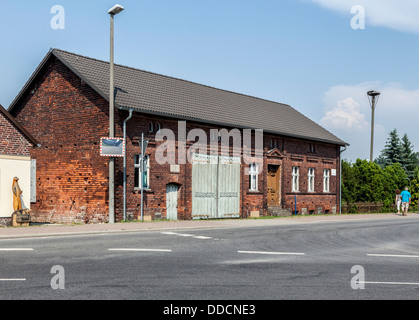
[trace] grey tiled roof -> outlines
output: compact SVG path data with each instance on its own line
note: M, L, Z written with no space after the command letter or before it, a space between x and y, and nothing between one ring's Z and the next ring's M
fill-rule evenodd
M175 78L136 69L115 64L115 86L117 90L115 104L120 107L132 108L138 111L182 119L240 128L264 129L265 133L270 133L331 143L339 145L347 144L325 129L288 105L262 99L215 88ZM50 52L107 100L109 97L109 63L53 48Z

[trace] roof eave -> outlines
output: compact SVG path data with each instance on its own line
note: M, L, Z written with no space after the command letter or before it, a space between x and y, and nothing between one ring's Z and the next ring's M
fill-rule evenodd
M21 90L15 98L10 105L8 109L9 112L12 112L14 108L15 108L17 104L25 94L26 92L30 87L34 80L39 74L50 58L52 54L52 49L51 49L44 58L32 74Z
M57 51L57 50L54 49L51 51L54 56L61 62L71 71L77 76L84 82L87 84L104 99L109 102L109 95L104 92L101 90L82 74L69 63L63 58L61 57ZM115 107L119 107L116 101L115 102Z
M30 141L35 147L39 145L38 141L15 119L0 103L0 112L5 115L8 120Z
M92 83L68 63L59 55L55 49L50 49L50 50L38 66L14 100L13 100L8 109L10 113L26 93L31 86L33 82L47 63L52 56L56 57L56 58L75 74L83 81L86 83L104 99L109 102L109 96L100 90ZM115 103L116 107L117 105L116 101Z

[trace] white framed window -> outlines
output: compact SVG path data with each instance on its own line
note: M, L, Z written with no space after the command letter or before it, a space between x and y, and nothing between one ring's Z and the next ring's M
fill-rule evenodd
M293 167L292 172L292 192L299 192L299 167Z
M313 168L309 168L308 171L308 192L314 192L315 190L315 169Z
M144 189L149 189L150 187L149 173L150 165L150 156L148 155L145 156L144 167L144 171L142 175L141 174L140 155L136 155L135 158L134 171L135 169L134 176L134 188L139 189L141 188L141 182L142 184Z
M330 169L326 169L324 170L323 183L323 191L326 193L330 192L330 181L331 171Z
M250 187L250 191L258 191L258 177L259 173L258 168L258 164L254 163L252 164L250 164L249 171Z

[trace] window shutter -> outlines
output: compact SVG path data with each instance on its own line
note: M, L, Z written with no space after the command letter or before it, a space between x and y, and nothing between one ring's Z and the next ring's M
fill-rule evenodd
M30 202L32 203L36 203L37 199L36 190L36 160L31 160L30 179Z

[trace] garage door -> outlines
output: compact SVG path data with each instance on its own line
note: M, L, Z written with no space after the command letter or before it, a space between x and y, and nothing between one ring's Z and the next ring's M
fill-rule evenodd
M192 166L192 215L194 219L198 219L207 218L211 219L220 218L235 218L240 216L240 169L241 163L240 158L236 157L215 156L207 155L194 154Z

